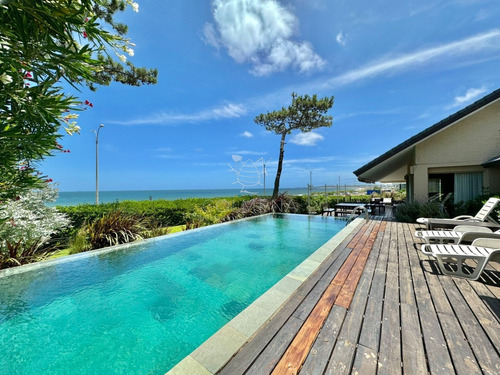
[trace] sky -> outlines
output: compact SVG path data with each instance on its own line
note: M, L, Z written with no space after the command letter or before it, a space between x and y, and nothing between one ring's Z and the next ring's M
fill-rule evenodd
M280 137L254 123L255 116L290 106L292 92L302 95L334 96L334 104L328 114L333 116L333 126L306 133L293 133L287 137L281 187L306 187L312 177L313 186L357 183L353 171L405 140L500 87L500 2L496 0L379 0L369 1L293 0L287 1L265 0L160 1L138 0L139 13L129 9L118 18L129 26L128 36L135 43L134 56L128 58L137 66L155 67L159 70L158 83L150 86L132 87L114 83L92 92L85 89L75 95L94 104L80 115L81 135L64 136L61 142L70 152L48 158L40 164L41 171L58 183L60 191L92 191L95 187L95 134L90 131L102 125L99 136L99 190L240 189L236 173L244 162L248 166L262 158L267 168L266 188L272 187L278 161Z

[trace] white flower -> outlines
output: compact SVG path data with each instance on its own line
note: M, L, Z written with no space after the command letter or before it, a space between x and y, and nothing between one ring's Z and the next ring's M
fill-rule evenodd
M69 124L68 123L68 127L64 129L68 135L72 135L75 133L80 134L81 127L75 124L77 123L74 122Z
M6 74L7 73L5 73L0 76L0 81L5 85L11 83L12 83L12 78L11 76Z
M130 1L132 0L127 0L127 3L132 6L134 12L138 12L139 10L139 4L135 2Z
M125 55L123 55L116 53L116 54L120 60L124 63L125 63L127 59Z
M127 52L129 56L134 56L134 50L131 48L126 48L126 52Z

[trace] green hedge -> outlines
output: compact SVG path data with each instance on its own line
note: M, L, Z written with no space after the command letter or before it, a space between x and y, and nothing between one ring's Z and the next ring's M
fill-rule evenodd
M84 204L73 206L57 206L59 211L66 214L70 217L72 224L71 228L62 233L62 237L69 237L75 233L85 224L89 224L102 217L115 211L119 210L123 213L153 219L156 224L163 227L182 225L193 222L202 212L205 216L210 213L219 212L224 213L233 211L240 207L246 201L252 200L253 196L244 196L242 197L210 198L195 198L174 200L132 201L125 201L109 203L103 203L99 205L89 204ZM325 205L325 196L321 194L311 195L310 202L307 195L297 196L291 196L296 208L295 212L305 214L312 212L320 213ZM330 194L327 197L328 207L332 207L338 202L369 202L370 196L363 195L357 196L337 196Z
M239 208L243 202L253 198L246 196L243 197L217 198L196 198L175 200L133 201L126 201L111 203L104 203L99 205L89 204L85 204L73 206L57 206L59 211L68 215L72 222L73 228L79 229L85 223L90 223L106 214L116 210L120 210L125 213L142 216L155 219L158 224L164 226L172 226L185 224L189 215L195 212L196 208L212 205L226 206L229 208Z

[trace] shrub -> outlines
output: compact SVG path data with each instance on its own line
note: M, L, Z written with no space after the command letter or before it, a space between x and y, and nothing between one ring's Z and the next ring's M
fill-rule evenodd
M422 217L443 217L440 208L440 204L436 202L429 202L422 204L418 202L408 202L400 205L397 208L395 215L396 220L400 222L407 222L412 223L416 222L417 218Z
M295 198L287 194L281 194L274 199L270 201L271 211L281 213L298 213L299 209L299 205L297 204Z
M87 227L82 227L74 234L69 243L69 254L73 254L86 251L91 250L92 246L89 239L89 232Z
M241 207L231 212L222 219L222 221L228 221L254 216L265 214L271 212L270 201L268 198L254 198L250 200L243 203Z
M55 201L58 193L54 187L47 184L44 188L32 190L17 198L0 203L0 268L6 268L36 261L45 255L49 247L49 241L55 241L54 235L63 228L69 225L69 219L63 214L59 213L55 207L46 206L46 203Z
M190 229L208 225L219 223L234 210L231 205L227 200L218 200L213 204L209 204L203 207L201 206L196 206L193 212L187 214L186 228Z
M498 195L483 195L479 196L472 200L467 202L459 202L453 205L449 208L451 216L453 217L461 215L470 215L475 216L478 212L490 197L494 197L498 198L500 196ZM500 209L496 208L498 209L492 213L492 217L496 220L500 217Z
M140 235L147 227L145 217L127 214L119 210L117 210L103 216L87 226L89 240L92 248L94 249L126 243L144 238Z
M205 207L209 205L218 205L219 198L206 199L200 198L193 198L189 199L181 199L172 201L168 200L140 201L126 201L110 203L106 203L98 205L88 204L73 206L58 206L58 209L68 215L74 227L79 228L86 223L90 223L106 214L108 214L119 209L123 212L132 215L137 215L153 219L159 226L172 226L185 224L188 219L189 215L195 212L196 207ZM243 197L237 197L223 198L230 208L235 208L240 207L243 202L248 201L252 197L245 196Z

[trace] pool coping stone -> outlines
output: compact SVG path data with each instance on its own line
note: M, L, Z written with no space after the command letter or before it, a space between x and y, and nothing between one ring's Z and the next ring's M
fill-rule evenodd
M351 232L357 228L365 219L357 218L351 222L283 278L224 326L169 371L165 375L212 375L219 371L262 326L269 320L302 284L307 278L311 276L330 254L332 254Z

